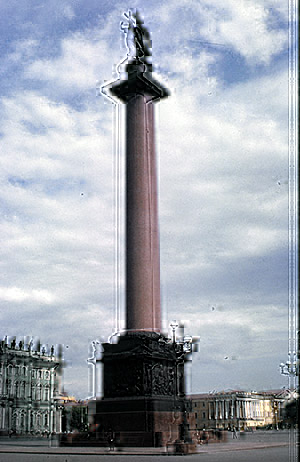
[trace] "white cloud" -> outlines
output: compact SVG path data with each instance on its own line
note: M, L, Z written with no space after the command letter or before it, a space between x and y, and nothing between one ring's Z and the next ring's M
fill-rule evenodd
M111 44L115 43L114 36L110 38L111 32L115 32L110 21L105 22L100 18L96 28L74 33L69 35L62 39L59 55L55 57L39 59L27 66L24 70L24 75L26 79L32 79L44 81L49 85L55 85L58 91L63 88L65 94L71 93L75 91L79 93L92 90L96 91L96 86L98 81L110 80L112 69L120 60L120 48L117 46L112 47Z
M162 284L163 306L169 317L192 319L193 335L202 334L201 366L212 363L207 375L212 384L217 369L227 383L238 372L231 360L230 374L223 365L225 356L238 356L246 362L254 360L256 354L270 355L274 365L284 345L284 321L287 296L285 257L287 238L287 73L270 70L269 75L226 87L220 74L212 75L211 66L217 64L220 56L196 47L190 52L189 40L195 38L220 41L241 54L250 62L267 64L282 48L284 41L280 29L269 29L269 14L259 2L249 1L239 5L231 1L221 7L215 2L162 3L158 8L145 7L144 15L153 25L153 38L160 42L161 53L156 59L169 74L169 84L177 89L169 98L159 104L160 122L158 129L160 159ZM111 333L114 327L115 281L114 242L115 234L113 193L115 188L113 143L112 108L101 99L91 98L89 90L94 89L98 80L110 79L112 67L119 59L119 11L111 11L108 21L98 20L101 27L72 34L67 31L58 54L26 61L23 50L14 59L23 63L26 78L22 92L17 90L2 100L1 151L1 187L2 209L0 231L6 245L1 247L3 283L0 298L10 317L2 311L1 327L7 335L34 333L50 343L64 343L70 346L68 353L73 360L73 369L67 371L66 384L81 396L86 396L86 362L88 341ZM71 103L79 93L82 100L81 109ZM272 337L276 334L279 346L273 347ZM251 16L254 11L256 26L251 28ZM31 54L37 43L28 41ZM247 371L239 367L239 372L248 378ZM267 325L265 339L261 334Z
M26 301L33 302L41 304L48 304L55 303L55 296L47 290L41 289L33 289L29 291L25 289L25 290L19 287L0 287L0 300L15 303L21 303Z
M161 32L156 44L163 43L166 51L172 54L177 49L183 49L186 44L187 49L197 44L201 48L205 47L205 41L215 44L217 49L222 50L221 46L235 51L245 58L247 62L253 65L262 64L267 65L273 57L279 54L287 45L287 18L288 14L287 6L277 1L243 0L238 3L234 0L221 3L217 0L191 1L178 2L174 0L167 3L162 3L155 11L148 14L154 24L158 24ZM167 30L171 30L171 39L169 34L163 33ZM279 24L279 20L285 24L285 29Z
M248 61L253 64L261 63L268 64L271 58L282 51L287 44L287 27L285 31L269 27L270 16L274 13L275 6L273 2L263 2L259 0L243 0L237 4L234 0L230 0L220 8L219 2L215 1L207 3L205 10L208 14L209 21L208 26L205 23L201 28L201 33L207 40L232 47L238 52ZM277 13L286 18L286 10L277 8Z

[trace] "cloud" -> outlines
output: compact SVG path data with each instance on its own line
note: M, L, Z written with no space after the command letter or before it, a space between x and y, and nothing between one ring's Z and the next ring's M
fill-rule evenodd
M247 63L255 66L259 64L268 65L271 59L276 56L287 47L287 30L288 26L287 7L283 7L278 1L263 2L259 0L243 1L238 4L233 0L221 4L217 1L192 1L188 0L180 3L173 1L163 3L152 13L147 12L153 23L158 25L160 32L155 30L158 35L157 46L163 48L165 52L177 55L178 50L183 50L190 55L193 50L193 58L202 49L208 46L212 53L230 50L242 56ZM164 30L171 30L171 35L164 34ZM174 71L173 67L169 71Z
M264 374L264 363L259 364L260 382L279 384L282 379L274 373L286 342L285 320L287 315L287 199L287 75L281 61L271 61L283 50L285 29L283 22L285 12L277 2L263 4L256 1L244 2L238 6L232 0L221 7L215 2L196 2L145 4L140 1L147 23L153 32L155 63L159 63L161 73L175 91L157 106L157 133L160 164L160 215L163 305L166 323L173 318L190 320L189 333L201 336L201 351L196 360L194 391L214 389L219 376L223 387L255 382L256 377L250 377L259 356L265 357L269 368ZM99 18L94 14L92 23L80 22L79 7L64 3L66 27L51 50L34 35L18 39L8 62L13 63L16 75L9 93L1 99L1 210L0 231L5 244L1 249L3 283L0 293L2 303L1 324L4 335L35 334L48 343L63 343L69 347L64 353L73 366L66 369L65 384L69 391L83 397L87 395L87 363L89 341L111 334L115 328L116 282L116 227L114 206L116 189L114 139L114 121L116 116L112 105L95 96L96 82L115 77L112 68L125 52L118 28L120 17L119 4ZM196 40L221 42L235 61L240 54L245 60L242 79L235 78L229 86L223 75L224 55L221 47L213 49ZM258 75L249 72L257 65ZM250 23L253 13L255 27ZM225 356L236 360L224 361Z
M99 57L102 55L107 56L109 52L108 45L103 41L99 43L91 43L79 34L73 38L64 39L62 43L62 51L60 57L50 60L45 59L36 61L29 66L25 72L25 77L30 79L43 80L50 82L56 82L68 90L74 91L74 89L83 90L90 88L95 88L95 84L98 80L97 69L99 69ZM90 66L91 61L98 64L94 66Z
M0 299L5 301L21 303L25 301L30 301L37 302L41 304L50 304L55 302L55 296L46 290L40 289L32 289L31 292L18 287L0 287Z
M283 30L279 28L274 29L270 28L268 24L271 13L273 8L260 1L241 1L238 6L235 2L231 0L221 9L217 8L217 2L210 2L209 7L213 7L214 17L213 26L206 30L201 30L208 40L214 41L230 46L238 52L249 62L253 64L260 62L263 64L268 64L273 56L281 52L287 44L287 30Z

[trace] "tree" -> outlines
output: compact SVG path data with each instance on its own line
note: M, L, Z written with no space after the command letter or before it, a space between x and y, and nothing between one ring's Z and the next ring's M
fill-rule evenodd
M298 399L295 399L288 401L284 409L284 414L285 420L289 423L293 425L297 423L298 417Z
M80 432L86 431L88 422L87 417L86 410L84 406L72 406L71 416L70 423L70 430L76 430Z

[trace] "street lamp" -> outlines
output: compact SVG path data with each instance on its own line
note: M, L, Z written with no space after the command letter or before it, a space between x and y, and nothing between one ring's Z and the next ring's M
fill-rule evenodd
M288 359L285 363L281 363L280 366L280 371L281 375L285 376L294 377L299 375L297 360L295 351L294 350L292 354L289 350L288 355Z
M176 338L175 337L175 333L178 326L178 324L176 320L175 320L171 322L170 326L172 329L172 340L175 345Z
M93 341L92 342L93 355L92 357L87 359L87 362L92 365L92 398L90 399L96 399L97 397L97 345L101 345L101 343L97 340Z
M193 339L191 335L185 335L183 339L183 350L186 354L187 353L191 352L192 348L192 341Z

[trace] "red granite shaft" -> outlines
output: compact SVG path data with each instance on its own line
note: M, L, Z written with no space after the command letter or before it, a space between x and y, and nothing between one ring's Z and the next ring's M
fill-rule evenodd
M126 317L126 329L131 330L146 330L159 332L161 328L160 285L160 263L159 240L157 184L157 173L154 134L154 103L144 95L136 94L127 102L126 131Z

